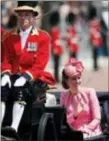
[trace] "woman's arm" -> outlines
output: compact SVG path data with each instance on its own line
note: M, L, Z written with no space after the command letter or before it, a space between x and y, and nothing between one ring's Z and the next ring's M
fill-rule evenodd
M87 125L87 129L88 128L92 130L93 130L100 124L101 118L100 107L98 99L96 93L94 89L90 89L89 101L90 103L89 102L90 106L90 107L92 114L92 121Z
M68 102L69 103L67 96L68 96L68 93L62 93L60 97L60 105L66 108L66 112L67 122L72 128L72 124L74 123L75 119L74 118L72 109L71 109L67 106L69 106Z
M61 93L60 96L60 104L61 106L65 106L65 97L64 93Z

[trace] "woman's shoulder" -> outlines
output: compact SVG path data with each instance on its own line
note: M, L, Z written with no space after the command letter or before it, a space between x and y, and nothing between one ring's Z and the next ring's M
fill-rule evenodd
M96 93L95 89L90 87L79 87L79 91L85 93L89 94L94 92L95 93Z
M63 90L65 91L60 92L60 94L68 94L69 91L67 90Z
M68 96L69 92L69 90L65 90L65 91L60 92L60 96L64 96L62 97L67 96Z

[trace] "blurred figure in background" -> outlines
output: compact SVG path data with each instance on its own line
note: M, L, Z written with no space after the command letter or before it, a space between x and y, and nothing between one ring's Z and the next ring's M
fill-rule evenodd
M38 6L37 4L35 8L37 9L37 10L39 14L38 15L36 19L35 25L36 23L37 28L41 28L42 23L43 13L41 5L41 1Z
M61 33L59 26L60 19L60 15L59 15L58 11L55 11L51 13L49 21L51 26L50 32L51 38L51 46L53 47L51 47L54 63L54 73L56 80L57 84L59 81L59 70L60 58L63 52L63 50L61 44L61 37L60 33L61 35L60 31Z
M78 37L77 32L75 26L75 22L76 16L73 12L69 12L68 16L67 16L66 20L68 24L67 33L68 34L67 41L67 45L70 52L70 57L72 57L77 58L77 54L79 46L78 41Z
M18 22L17 21L17 17L13 11L11 10L13 9L10 9L8 10L9 20L7 24L7 29L9 29L9 30L16 27Z
M88 24L89 28L89 37L92 48L93 58L93 66L94 70L98 70L99 69L98 62L98 51L101 46L102 46L102 40L101 33L100 29L101 31L100 26L100 22L98 18L97 17L97 12L95 7L93 6L91 6L89 10L89 16L88 14L89 22Z
M9 30L13 28L17 25L17 18L13 10L14 6L15 8L17 3L16 1L4 1L6 2L2 2L1 7L1 18L2 18L1 22L3 26L4 26L6 30Z

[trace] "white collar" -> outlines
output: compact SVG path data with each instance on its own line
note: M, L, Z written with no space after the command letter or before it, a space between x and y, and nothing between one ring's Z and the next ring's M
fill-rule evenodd
M21 33L24 33L29 34L32 28L32 26L29 27L29 28L24 31L21 29L20 30Z

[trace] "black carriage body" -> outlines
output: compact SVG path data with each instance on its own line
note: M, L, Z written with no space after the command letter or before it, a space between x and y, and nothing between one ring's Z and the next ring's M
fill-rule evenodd
M31 141L52 141L56 140L57 141L68 140L72 140L72 141L77 139L79 140L77 141L82 141L82 136L79 132L75 132L73 135L73 132L66 122L65 109L61 107L60 107L59 103L60 99L60 92L54 92L53 95L55 95L58 103L58 105L54 107L44 107L44 104L35 104L37 103L31 104L31 100L32 100L31 96L28 97L28 104L25 109L24 114L21 121L19 128L19 133L20 137L22 140ZM103 135L97 139L98 138L93 138L89 141L109 141L109 92L97 92L97 95L100 103L102 118L101 122L101 126L103 130ZM10 114L12 112L11 107L12 109L12 103L10 102L7 103L8 106L6 114L3 125L10 125L12 116L11 118Z

